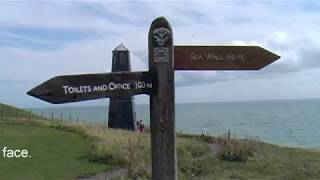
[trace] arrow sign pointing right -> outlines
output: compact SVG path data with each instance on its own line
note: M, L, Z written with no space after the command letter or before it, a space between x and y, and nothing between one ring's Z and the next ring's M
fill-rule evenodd
M174 66L174 70L258 70L275 61L281 57L269 51L258 46L174 46L174 59L175 57Z
M29 91L27 94L51 103L57 104L62 103L71 102L75 102L94 99L111 97L112 96L127 96L139 94L151 94L154 85L152 80L153 78L150 72L116 72L115 73L95 74L72 75L66 76L57 76L43 83Z

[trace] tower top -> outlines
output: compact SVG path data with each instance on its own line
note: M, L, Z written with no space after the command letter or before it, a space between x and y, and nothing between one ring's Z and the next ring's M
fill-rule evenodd
M129 51L123 44L122 42L120 45L116 47L113 51Z

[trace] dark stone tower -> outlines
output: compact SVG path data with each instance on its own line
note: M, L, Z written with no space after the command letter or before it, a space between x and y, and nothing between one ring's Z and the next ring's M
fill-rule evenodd
M136 116L134 104L134 100L133 96L121 96L117 97L111 97L110 100L109 108L108 123L108 127L111 128L117 128L130 130L134 130L135 128L136 120ZM113 50L112 68L112 72L125 71L131 71L130 59L129 54L129 50L122 44L121 44Z

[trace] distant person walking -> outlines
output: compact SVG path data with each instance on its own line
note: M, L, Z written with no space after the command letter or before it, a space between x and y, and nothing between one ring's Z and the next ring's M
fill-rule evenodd
M142 133L144 131L144 127L145 127L143 123L142 124L142 120L138 121L137 121L136 125L137 123L137 127L138 131Z
M139 132L140 124L140 120L136 122L136 127Z

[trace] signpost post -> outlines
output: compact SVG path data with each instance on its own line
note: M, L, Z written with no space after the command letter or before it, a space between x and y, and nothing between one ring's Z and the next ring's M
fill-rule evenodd
M149 71L145 72L118 72L102 74L90 74L63 76L57 76L30 90L28 94L35 97L55 104L119 96L127 96L139 94L146 94L150 95L150 110L152 169L152 180L177 180L177 168L175 122L175 101L174 70L258 70L280 58L281 57L260 47L256 46L173 46L173 33L170 25L164 17L160 17L153 21L149 31Z
M152 178L155 180L170 180L177 179L176 148L175 137L176 139L175 128L175 98L174 75L173 36L171 27L165 18L157 18L150 27L148 40L149 44L149 71L153 73L157 77L156 81L158 85L154 92L150 97L150 118L151 138L152 160Z

